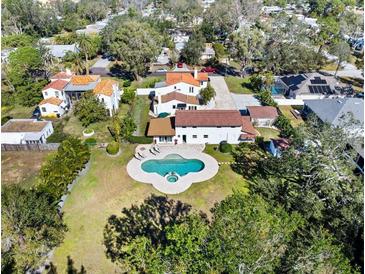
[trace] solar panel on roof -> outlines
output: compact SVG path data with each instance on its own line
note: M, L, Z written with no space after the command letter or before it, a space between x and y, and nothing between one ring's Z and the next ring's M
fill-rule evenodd
M314 79L310 80L311 84L315 84L320 85L327 84L327 81L324 79L319 78L321 77L314 77Z
M308 85L310 93L318 93L327 94L331 94L333 93L329 85Z

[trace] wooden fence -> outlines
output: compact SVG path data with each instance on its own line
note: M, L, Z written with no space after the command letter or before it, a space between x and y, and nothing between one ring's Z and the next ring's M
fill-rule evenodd
M1 150L4 151L42 151L53 150L57 150L60 144L58 143L47 143L45 144L1 144Z

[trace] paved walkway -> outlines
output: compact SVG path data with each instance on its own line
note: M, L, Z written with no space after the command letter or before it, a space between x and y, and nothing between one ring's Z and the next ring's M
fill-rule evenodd
M127 171L130 177L139 182L152 184L159 192L167 194L177 194L185 191L194 183L205 181L213 177L217 174L219 168L218 163L213 157L201 151L201 146L181 145L159 146L160 152L153 154L148 150L153 146L149 145L142 146L138 146L135 152L139 152L145 157L141 160L134 158L132 158L127 165ZM202 171L187 174L179 178L177 182L173 183L168 182L166 178L156 173L148 173L142 170L141 165L146 161L156 159L162 159L170 154L178 154L186 159L198 159L204 162L205 167Z
M236 109L236 106L226 83L223 76L210 76L210 82L211 86L215 89L216 94L215 99L215 109Z

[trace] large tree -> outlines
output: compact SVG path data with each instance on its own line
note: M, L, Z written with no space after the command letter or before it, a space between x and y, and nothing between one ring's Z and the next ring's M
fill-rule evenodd
M74 110L75 115L81 122L84 127L86 127L93 123L100 121L106 120L108 116L107 115L107 111L105 107L105 104L98 100L94 95L90 93L85 93L80 100L75 103Z
M342 62L350 60L349 59L351 54L351 50L350 47L347 42L341 41L335 44L330 48L330 52L335 55L338 59L337 60L337 65L336 70L334 75L336 76L340 67Z
M146 23L142 23L134 19L127 20L122 17L116 17L109 23L103 31L102 38L103 36L103 44L107 52L115 56L123 62L123 66L129 71L132 72L136 79L139 79L139 76L145 73L148 69L147 64L156 59L161 49L162 39L158 33Z
M24 273L38 268L46 259L45 255L55 247L62 242L66 228L59 213L52 197L46 193L33 190L26 190L18 186L3 187L1 196L2 214L2 271L5 273Z
M182 59L186 62L191 65L195 65L199 64L201 55L205 47L205 39L202 33L198 31L194 31L183 49L181 53Z

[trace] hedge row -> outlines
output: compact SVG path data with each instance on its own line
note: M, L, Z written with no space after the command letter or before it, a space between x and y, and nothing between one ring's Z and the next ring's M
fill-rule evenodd
M152 137L140 136L131 136L126 139L131 143L136 144L151 144L153 142L153 138Z

